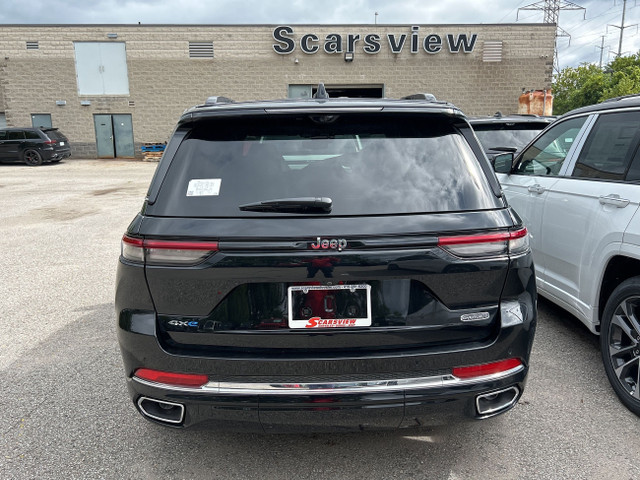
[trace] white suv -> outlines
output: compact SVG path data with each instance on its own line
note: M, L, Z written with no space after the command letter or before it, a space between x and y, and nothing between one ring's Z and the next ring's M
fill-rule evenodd
M601 350L607 376L621 401L635 414L640 415L640 214L638 210L640 198L640 95L613 99L567 113L540 134L514 160L513 153L496 156L495 169L509 202L522 218L530 233L536 268L537 292L577 316L592 332L601 334Z

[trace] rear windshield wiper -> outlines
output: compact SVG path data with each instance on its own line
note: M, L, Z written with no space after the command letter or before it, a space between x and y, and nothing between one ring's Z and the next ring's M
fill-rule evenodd
M323 197L295 197L291 198L275 199L241 205L238 208L243 211L261 211L284 212L308 212L329 213L332 207L332 202L331 198Z
M490 147L489 150L499 151L508 152L513 152L513 153L517 152L518 149L514 147L494 146L496 147Z

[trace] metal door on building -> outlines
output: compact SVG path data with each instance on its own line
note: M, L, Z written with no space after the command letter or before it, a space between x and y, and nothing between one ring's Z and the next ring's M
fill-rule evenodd
M32 114L31 116L32 122L32 126L36 128L41 127L47 128L51 128L52 126L51 114Z
M96 137L97 157L102 158L129 157L134 157L135 155L132 121L131 115L127 114L95 114L94 119Z

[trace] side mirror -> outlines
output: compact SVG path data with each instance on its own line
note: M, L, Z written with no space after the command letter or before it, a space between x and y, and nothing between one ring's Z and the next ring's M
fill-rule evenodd
M493 158L494 172L500 173L509 174L513 168L514 160L514 154L510 152L497 155Z

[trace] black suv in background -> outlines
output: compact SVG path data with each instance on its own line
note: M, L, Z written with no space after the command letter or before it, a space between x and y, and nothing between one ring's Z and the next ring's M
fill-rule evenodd
M21 162L31 166L37 166L45 162L58 162L64 158L72 156L68 139L56 128L47 128L43 127L37 128L26 127L24 128L6 128L0 129L0 162Z
M234 430L251 429L269 432L399 428L444 423L461 418L488 418L511 409L523 393L536 322L535 278L526 228L505 200L495 176L463 114L451 104L436 101L375 99L328 99L320 85L318 99L206 104L184 112L156 171L143 206L124 235L118 267L116 295L117 330L131 399L143 417L166 426L186 427L201 423Z
M496 155L507 152L517 153L544 129L554 121L556 117L525 114L502 115L499 111L492 116L470 117L469 121L488 157L492 162Z

